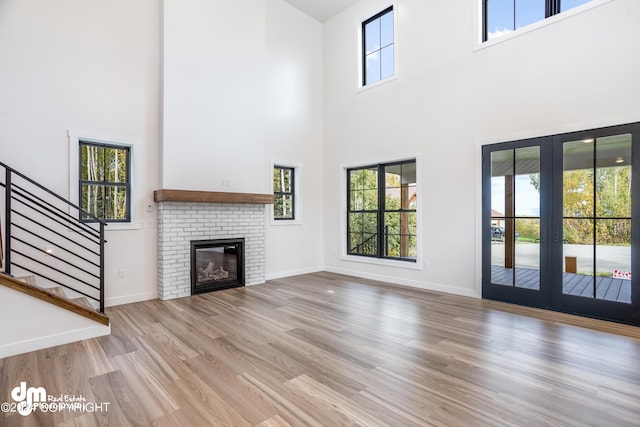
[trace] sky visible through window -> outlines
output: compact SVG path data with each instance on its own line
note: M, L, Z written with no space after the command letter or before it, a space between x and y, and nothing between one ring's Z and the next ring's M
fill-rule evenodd
M516 175L515 179L516 195L515 193L516 212L518 216L527 216L536 217L540 216L540 194L534 186L531 181L530 175ZM491 208L504 216L506 212L505 201L505 180L503 176L501 177L493 177L491 182L492 186L491 197Z
M371 84L394 75L394 39L393 16L393 9L388 9L390 10L381 16L366 23L364 27L365 51L364 50L365 68L364 85Z
M531 24L545 19L545 0L487 0L487 5L486 9L487 41ZM563 12L583 4L591 0L560 0L560 11Z

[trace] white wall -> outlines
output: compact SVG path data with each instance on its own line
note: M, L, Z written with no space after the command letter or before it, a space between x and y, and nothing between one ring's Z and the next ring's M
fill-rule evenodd
M240 192L271 192L270 166L274 161L300 167L302 225L272 225L267 217L267 277L276 277L320 268L465 294L475 294L479 275L479 144L640 120L640 57L640 3L633 0L594 1L601 5L478 49L476 2L426 2L419 0L398 0L398 79L357 93L357 22L383 3L364 0L322 25L279 0L232 2L196 0L166 0L163 6L153 0L90 2L75 0L5 0L0 2L0 159L67 196L69 191L68 129L134 141L133 229L107 231L107 304L117 304L156 296L156 241L155 212L145 212L154 190L164 187ZM339 256L343 249L344 191L340 182L341 167L417 155L421 165L421 257L427 263L416 270L346 261Z
M325 199L325 266L330 270L467 295L479 295L480 144L585 129L640 120L640 78L640 57L634 53L640 50L640 3L634 0L594 1L599 6L549 20L535 29L479 49L479 1L449 2L425 2L421 0L397 0L397 31L398 79L358 93L356 85L358 51L356 41L359 21L381 4L377 1L362 0L324 25L325 143L324 147ZM408 154L419 155L421 212L420 249L423 261L417 270L368 264L344 259L341 255L346 239L342 230L345 217L344 190L340 182L341 167L403 157Z
M0 359L18 354L110 334L110 326L106 326L54 305L6 287L0 285L0 301L2 301L2 308L0 312L0 320L4 326L0 334Z
M269 219L267 229L267 279L321 270L323 265L323 235L322 231L323 203L322 159L323 155L322 36L322 24L305 15L282 0L267 0L266 31L266 140L267 169L266 181L272 183L272 164L297 167L296 174L298 203L295 221L274 221ZM272 218L272 205L267 212Z
M220 0L164 0L163 67L163 145L162 182L163 188L191 190L266 193L269 189L265 176L265 0L250 0L232 2Z
M254 0L242 2L229 2L205 0L165 0L164 5L164 87L162 186L168 188L213 191L272 193L272 163L298 166L300 188L299 221L294 225L273 224L270 206L267 219L267 277L271 278L321 269L322 265L322 105L322 25L281 0Z
M74 200L76 192L70 192L70 170L77 165L70 165L68 131L93 138L133 143L133 223L130 227L107 226L106 265L106 292L107 306L157 297L156 213L145 211L155 189L172 188L271 193L270 167L273 161L294 163L301 168L302 223L294 226L272 226L268 218L268 274L274 277L319 269L322 265L322 77L322 25L280 0L256 0L248 2L180 1L114 1L103 3L63 0L54 3L42 0L6 0L0 3L0 130L1 160ZM222 177L231 185L220 186Z
M110 305L156 297L156 243L155 212L147 213L144 206L152 202L152 190L159 188L160 74L159 64L160 44L160 8L156 0L93 2L75 0L2 0L0 7L0 160L44 184L63 196L78 199L76 194L69 194L70 168L78 168L77 164L70 165L68 129L134 141L132 207L135 229L115 231L113 227L107 227L106 266L106 304ZM125 278L119 278L119 269L125 269Z

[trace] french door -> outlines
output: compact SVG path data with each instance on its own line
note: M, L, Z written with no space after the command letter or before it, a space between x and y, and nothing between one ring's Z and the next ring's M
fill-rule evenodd
M491 145L483 147L483 227L482 238L483 264L482 277L484 298L631 323L640 324L640 285L631 272L638 271L640 235L640 170L640 123Z

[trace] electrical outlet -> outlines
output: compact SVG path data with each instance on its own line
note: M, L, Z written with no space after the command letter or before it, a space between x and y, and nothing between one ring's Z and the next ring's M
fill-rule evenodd
M120 278L125 278L126 276L126 270L124 269L119 269L118 273Z

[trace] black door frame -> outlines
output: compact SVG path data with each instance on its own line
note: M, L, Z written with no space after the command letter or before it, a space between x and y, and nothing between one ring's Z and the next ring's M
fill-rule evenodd
M638 277L640 270L640 225L632 226L631 263L631 270L636 273L631 284L631 304L595 299L563 294L562 284L563 228L563 143L588 138L601 138L607 136L628 133L632 134L632 225L638 224L640 216L640 122L622 125L487 145L482 147L482 297L489 299L615 321L640 325L640 285ZM495 284L491 282L491 152L521 148L539 145L540 152L540 290L534 290Z
M640 325L640 288L638 284L639 260L640 226L634 226L640 217L640 197L635 197L640 191L640 123L628 124L590 130L574 132L553 136L553 151L552 228L554 234L551 239L551 273L552 281L551 308L564 312ZM631 253L631 270L636 273L631 285L631 304L564 294L562 287L562 271L563 241L562 237L563 223L563 143L586 139L595 139L627 133L632 134L632 230Z
M483 255L482 272L482 298L541 308L550 307L550 283L548 275L549 270L548 265L549 259L547 250L542 248L547 245L549 209L550 203L542 198L549 196L550 191L542 191L551 184L550 176L551 170L551 163L542 161L544 157L548 156L552 145L550 137L540 137L483 146L482 165L483 172L482 191L482 251ZM491 284L491 228L485 225L491 224L491 153L497 151L512 150L536 146L540 148L540 252L541 256L540 261L539 275L540 289L536 290L502 285Z

